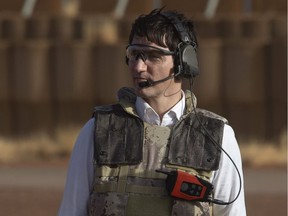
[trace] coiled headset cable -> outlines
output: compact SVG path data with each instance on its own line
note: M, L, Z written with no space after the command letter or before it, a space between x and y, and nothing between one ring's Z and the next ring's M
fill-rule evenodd
M223 149L221 145L216 142L210 133L207 129L203 124L200 119L196 110L196 107L192 98L192 105L193 111L198 122L214 145L226 155L232 163L235 168L239 178L239 189L237 194L233 200L231 201L226 202L224 201L212 198L213 199L209 199L206 201L220 205L227 205L231 204L237 200L239 196L242 189L242 181L240 172L237 166L234 161L228 153ZM194 80L193 76L192 78L188 79L190 80L189 84L191 93L192 93L192 88Z

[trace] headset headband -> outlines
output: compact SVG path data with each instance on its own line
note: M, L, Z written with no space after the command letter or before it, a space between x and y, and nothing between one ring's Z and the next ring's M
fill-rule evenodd
M192 41L189 35L182 22L177 16L177 15L172 12L163 12L159 14L161 15L169 21L174 27L178 34L178 36L181 41L177 46L177 50L176 55L174 61L174 70L176 75L174 76L179 77L184 77L189 78L197 76L199 73L196 49L197 46L196 41Z
M164 13L159 13L163 16L169 20L176 30L179 35L180 38L182 42L188 43L193 45L194 47L196 44L196 43L190 39L190 37L188 33L185 29L181 22L176 15L171 12L162 12Z

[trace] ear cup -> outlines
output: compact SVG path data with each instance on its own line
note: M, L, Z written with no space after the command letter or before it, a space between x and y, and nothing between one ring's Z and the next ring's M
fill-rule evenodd
M198 75L199 73L198 65L197 56L195 49L192 45L185 45L181 48L182 50L181 49L182 56L181 54L182 59L183 71L183 77L188 78L194 77Z
M183 43L178 44L177 53L174 60L174 67L175 77L182 78L191 78L197 76L199 73L198 65L197 56L195 49L191 44Z
M174 57L174 69L175 77L182 78L191 78L197 76L199 73L197 56L196 49L196 45L195 41L192 41L188 33L185 29L182 23L175 14L168 12L163 12L165 13L161 13L161 15L167 18L171 23L174 27L178 34L181 41L178 45L177 48L176 54Z

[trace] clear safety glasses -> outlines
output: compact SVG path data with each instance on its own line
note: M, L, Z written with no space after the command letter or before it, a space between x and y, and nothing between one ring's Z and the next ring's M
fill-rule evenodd
M145 64L149 65L153 64L157 64L161 63L165 60L165 56L172 55L173 55L176 53L174 52L156 47L148 45L140 44L131 44L126 47L126 57L127 63L134 63L140 58Z

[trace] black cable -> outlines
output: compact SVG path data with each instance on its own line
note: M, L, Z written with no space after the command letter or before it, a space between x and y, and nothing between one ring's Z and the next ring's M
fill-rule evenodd
M221 145L217 143L207 129L203 124L199 118L199 117L196 111L196 107L194 103L192 89L194 79L192 78L190 78L190 80L189 85L190 83L191 98L193 111L195 115L197 120L201 126L204 130L208 137L216 147L225 153L225 154L229 159L232 163L236 170L239 178L239 189L238 193L235 198L231 201L229 201L227 202L216 199L208 199L208 201L219 205L227 205L231 204L237 200L239 196L242 189L242 181L240 172L237 166L234 161L228 153L223 149Z

